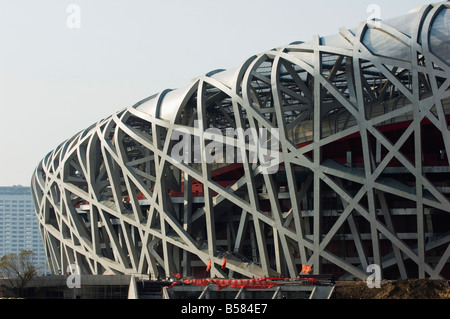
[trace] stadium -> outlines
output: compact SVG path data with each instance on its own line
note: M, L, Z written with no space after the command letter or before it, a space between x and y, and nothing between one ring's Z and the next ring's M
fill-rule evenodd
M353 29L341 28L334 36L314 37L310 42L296 42L252 56L233 69L212 71L193 80L184 87L155 94L92 125L55 148L37 166L31 182L33 199L50 270L55 274L63 272L72 264L77 264L83 274L142 274L154 279L167 279L179 275L185 278L253 278L274 277L297 278L306 264L314 274L331 274L338 278L367 278L367 266L374 264L381 266L383 278L450 278L450 167L448 155L450 151L450 2L443 2L418 8L400 17L383 21L365 21Z

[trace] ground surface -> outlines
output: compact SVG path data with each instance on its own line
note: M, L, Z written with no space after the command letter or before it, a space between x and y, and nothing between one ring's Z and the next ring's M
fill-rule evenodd
M409 280L391 281L382 281L380 289L373 288L373 289L368 288L366 282L336 282L336 298L339 299L450 299L450 281L430 280L408 279Z

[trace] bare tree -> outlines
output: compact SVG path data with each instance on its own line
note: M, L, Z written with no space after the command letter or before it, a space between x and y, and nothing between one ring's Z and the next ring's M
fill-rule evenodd
M12 288L16 288L21 292L23 288L27 285L27 283L37 276L37 269L33 262L34 252L30 250L23 250L18 254L13 254L13 253L5 255L0 259L0 276L8 280Z

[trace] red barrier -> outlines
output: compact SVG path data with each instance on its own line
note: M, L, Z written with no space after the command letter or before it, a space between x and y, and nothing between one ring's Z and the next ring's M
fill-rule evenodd
M172 288L174 286L179 284L183 284L201 286L206 286L209 282L218 286L218 290L228 287L230 287L238 289L242 288L255 289L269 289L278 286L297 285L301 285L306 282L314 284L317 283L317 278L260 278L256 279L188 279L181 281L174 282L168 289Z

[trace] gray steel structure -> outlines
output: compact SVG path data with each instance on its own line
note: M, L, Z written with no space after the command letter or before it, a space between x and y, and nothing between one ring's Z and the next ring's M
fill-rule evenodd
M55 273L74 263L78 264L84 273L148 274L153 278L169 278L175 274L232 278L274 276L297 277L303 264L311 265L314 273L332 273L365 279L368 264L380 264L385 277L405 278L412 277L448 278L450 249L450 168L448 156L450 149L449 117L450 113L450 3L444 2L424 6L396 19L364 22L354 29L340 29L338 34L326 37L315 36L310 43L297 42L253 56L236 68L211 72L195 79L184 88L165 91L115 113L69 139L47 155L38 166L32 178L32 193L50 268ZM178 131L189 132L188 137L199 142L201 149L206 149L215 136L200 134L212 126L224 132L228 128L263 128L279 130L280 166L275 174L264 174L259 163L210 164L205 161L192 164L178 161L170 155L177 141L170 138ZM236 138L227 138L225 143L236 150ZM209 275L204 270L210 259L212 263ZM226 268L221 268L223 257L227 260Z

